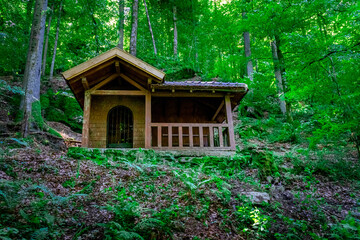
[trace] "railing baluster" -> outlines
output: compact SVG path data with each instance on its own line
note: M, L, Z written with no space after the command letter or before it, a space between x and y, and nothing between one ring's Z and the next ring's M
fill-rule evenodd
M170 126L172 125L168 126L168 147L171 148L172 146L172 126Z
M193 147L193 131L192 126L189 126L189 147Z
M203 136L203 127L201 126L199 126L199 133L200 147L204 147L204 142L203 139L204 141Z
M163 127L159 126L157 127L157 131L158 139L157 137L158 142L157 143L157 147L161 147L162 143L162 129L161 128Z
M178 127L179 142L179 147L182 148L183 146L183 127L181 126Z
M223 127L219 126L219 137L220 147L223 147L223 137L222 128Z
M153 142L153 147L163 148L161 147L170 148L174 148L173 143L174 145L173 138L175 136L179 138L176 141L176 147L183 148L203 148L205 144L205 140L208 140L206 146L213 149L220 148L230 148L231 146L224 144L224 137L223 130L229 129L227 124L209 124L187 123L152 123L150 127L158 129L152 132L155 134L157 133L157 142ZM163 142L163 135L167 127L167 135L168 139L167 144ZM199 137L199 141L195 143L201 145L194 146L196 137ZM210 129L206 139L204 139L204 135L208 132L206 129ZM214 140L219 140L219 145L215 146L216 141ZM184 128L189 129L184 135ZM185 136L186 134L186 140L189 136L189 141L185 141ZM194 127L196 131L196 135L194 137ZM177 127L179 129L174 132L173 128L176 130ZM218 129L218 139L216 134ZM199 129L197 133L197 128Z
M210 147L213 148L214 146L214 139L213 128L211 125L209 128L209 135Z

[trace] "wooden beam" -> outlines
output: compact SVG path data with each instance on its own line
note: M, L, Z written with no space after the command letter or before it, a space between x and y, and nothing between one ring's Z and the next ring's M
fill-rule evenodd
M114 73L109 73L96 80L96 83L95 81L91 82L91 84L89 84L89 88L91 88L91 85L94 85L93 86L97 84L107 78L111 76ZM83 89L79 88L76 89L78 89L77 91L73 91L75 95L80 94L78 93L82 93L84 92Z
M83 122L82 137L82 147L86 147L85 148L89 147L89 134L90 118L91 100L91 95L88 89L85 93L84 108Z
M95 91L91 91L91 95L121 95L138 96L142 96L146 95L146 92L142 91L134 90L93 90Z
M115 60L111 60L109 61L91 69L87 70L84 71L79 74L77 74L69 80L69 83L72 84L77 81L84 77L88 76L96 72L113 64L114 64ZM64 77L67 79L65 76L65 73L71 70L73 69L71 69L63 73Z
M84 76L82 79L82 84L84 88L85 92L87 90L89 90L89 85L87 80Z
M115 65L117 74L120 74L120 64L118 60L116 63L115 61Z
M121 59L122 64L126 63L143 72L158 79L161 83L165 75L165 73L148 64L126 52L118 48L114 48L110 50L75 67L63 73L64 79L71 79L92 68L92 67L102 65L109 61L110 61L117 57Z
M215 113L213 117L212 116L212 121L214 121L223 107L224 105L224 101L222 101Z
M230 146L232 150L235 150L236 148L235 143L234 128L233 123L233 119L231 105L230 97L231 96L227 95L225 97L226 112L228 127L229 132L229 136Z
M222 98L226 95L222 93L216 93L214 94L210 92L211 93L203 92L196 92L192 93L186 92L177 92L173 93L167 92L156 92L151 94L153 95L151 96L158 97L213 97Z
M146 89L142 86L124 74L122 72L120 75L121 79L122 78L131 84L136 87L140 90L145 91L147 91L147 89Z
M145 148L151 148L151 95L148 91L145 95Z
M113 80L120 75L117 74L113 74L111 75L107 78L101 82L100 82L96 85L89 90L92 91L92 92L99 89L100 88Z

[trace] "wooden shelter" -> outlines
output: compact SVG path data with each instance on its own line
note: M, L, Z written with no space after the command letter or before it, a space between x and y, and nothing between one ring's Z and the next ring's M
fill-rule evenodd
M188 149L199 148L229 150L234 150L235 146L232 111L248 91L247 85L242 83L234 83L191 81L168 82L164 81L165 73L118 48L114 48L63 73L64 77L84 111L83 122L82 147L103 148L107 147L120 148L126 147L164 149Z

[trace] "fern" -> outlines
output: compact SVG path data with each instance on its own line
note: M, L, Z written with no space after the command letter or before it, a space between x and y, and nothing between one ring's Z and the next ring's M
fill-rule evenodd
M115 235L114 239L119 240L143 240L145 239L138 234L134 232L131 232L125 231L124 230L119 232Z
M157 219L151 218L146 218L148 219L144 219L135 226L134 230L137 232L142 232L147 233L151 231L152 230L157 230L161 231L164 229L165 225L163 222Z
M32 234L30 239L33 240L40 240L49 239L49 230L46 226L45 228L42 228L37 230Z

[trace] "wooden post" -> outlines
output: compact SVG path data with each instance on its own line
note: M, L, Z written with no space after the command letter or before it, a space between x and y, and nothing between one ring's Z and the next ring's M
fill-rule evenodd
M193 130L192 126L189 126L189 147L193 147Z
M220 125L219 130L219 147L223 148L221 147L225 146L223 144L223 135L222 128Z
M213 130L214 132L213 127L209 127L209 135L210 147L213 148L214 146L214 136L213 132Z
M91 95L88 89L86 92L85 90L84 108L83 120L82 139L82 147L86 147L85 148L89 147L89 126L90 118L91 100Z
M225 96L225 101L226 109L227 119L229 134L229 138L231 150L235 150L236 149L235 142L234 130L233 121L231 105L230 96L228 95Z
M162 127L160 126L158 126L157 129L158 140L157 147L161 147L162 145Z
M145 96L145 148L151 148L151 95L148 91Z
M204 147L203 134L203 127L201 126L199 126L199 137L200 147Z
M171 148L172 146L172 126L170 126L172 125L168 126L168 147Z
M178 129L179 137L179 147L182 148L183 146L183 127L181 126L180 125Z

